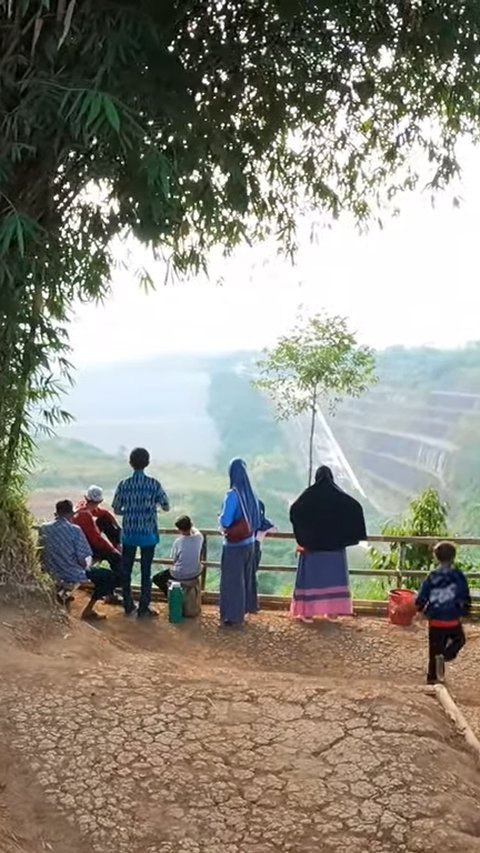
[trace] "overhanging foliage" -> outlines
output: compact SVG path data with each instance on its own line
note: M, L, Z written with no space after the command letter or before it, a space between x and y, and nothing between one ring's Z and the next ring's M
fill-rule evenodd
M8 485L28 438L24 414L53 390L49 374L52 358L60 357L62 370L68 370L63 329L73 298L100 298L106 293L112 261L111 237L131 232L143 241L169 250L172 267L180 271L201 267L211 244L227 246L273 232L288 249L294 242L294 220L299 205L313 205L334 216L348 208L360 221L368 217L381 196L389 198L418 180L411 155L427 155L432 186L441 186L457 171L454 144L460 134L477 133L480 73L478 60L479 2L340 0L330 3L307 0L195 0L0 0L0 482Z

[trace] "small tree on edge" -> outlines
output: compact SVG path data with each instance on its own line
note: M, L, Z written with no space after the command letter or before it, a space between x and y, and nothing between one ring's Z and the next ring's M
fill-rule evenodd
M273 349L265 351L265 358L259 363L260 377L254 384L258 388L267 392L274 402L279 419L288 419L308 412L310 416L308 483L312 482L314 444L318 406L321 400L325 401L331 413L344 397L359 397L376 379L374 372L375 364L374 354L371 348L358 344L355 334L349 331L346 318L319 313L309 318L301 314L296 325L289 334L281 337Z

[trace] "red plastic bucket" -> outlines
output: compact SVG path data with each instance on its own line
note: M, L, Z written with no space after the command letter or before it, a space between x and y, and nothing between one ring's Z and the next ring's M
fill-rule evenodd
M405 589L394 589L389 592L388 601L388 607L387 611L389 619L392 624L405 627L411 625L416 612L414 604L416 593Z

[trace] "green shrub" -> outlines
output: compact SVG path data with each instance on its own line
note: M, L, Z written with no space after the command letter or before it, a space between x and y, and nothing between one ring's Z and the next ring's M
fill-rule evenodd
M411 502L404 518L396 524L387 523L382 529L382 535L408 537L430 537L447 538L452 535L448 531L448 506L441 499L437 491L430 487ZM402 567L405 571L431 571L435 562L432 546L425 544L404 544L403 549L404 557ZM401 547L400 543L393 543L388 546L387 554L376 548L370 548L370 564L373 571L384 570L396 571L400 567ZM473 571L477 568L470 557L465 558L460 555L455 565L467 572ZM404 584L409 590L418 588L420 579L416 578L407 579ZM388 585L388 581L383 583L385 589Z
M0 585L3 599L11 598L18 599L27 593L40 592L42 596L53 601L51 580L40 570L36 541L36 535L33 529L33 520L26 507L24 496L20 491L8 490L0 497Z

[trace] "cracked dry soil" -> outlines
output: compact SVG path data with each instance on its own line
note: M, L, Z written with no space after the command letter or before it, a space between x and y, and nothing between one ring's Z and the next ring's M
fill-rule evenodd
M444 853L480 851L480 777L470 754L435 702L420 690L423 632L395 635L382 623L343 622L324 630L300 631L283 617L264 613L246 631L224 637L215 628L215 613L204 613L201 624L178 630L162 621L144 627L113 617L102 633L74 622L40 636L38 628L10 615L9 628L0 630L0 745L4 747L0 764L0 853L200 853L273 853L277 851L336 853ZM368 665L365 649L383 642L382 666ZM411 654L411 668L399 677L393 662L401 648L403 661Z

